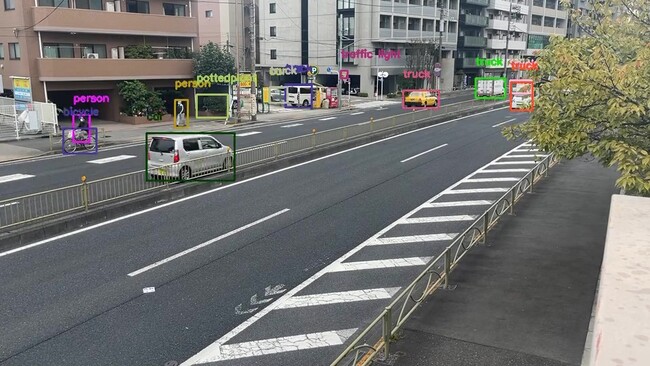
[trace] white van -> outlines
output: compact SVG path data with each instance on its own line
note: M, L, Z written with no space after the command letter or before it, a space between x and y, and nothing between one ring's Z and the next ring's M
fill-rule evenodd
M494 87L492 95L495 96L500 96L504 95L504 81L502 80L493 80L494 84L493 85Z
M312 105L312 92L313 88L308 86L288 86L285 88L286 98L287 104L290 104L294 106L298 106L307 107Z
M211 135L175 134L159 135L150 136L151 140L149 144L148 155L148 173L154 179L159 176L173 179L188 180L193 177L213 174L225 171L232 167L233 162L232 149L222 144Z

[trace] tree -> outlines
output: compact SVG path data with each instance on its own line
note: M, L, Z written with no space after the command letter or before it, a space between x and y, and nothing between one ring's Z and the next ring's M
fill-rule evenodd
M438 44L435 39L423 39L419 40L413 40L404 48L408 50L409 55L405 55L407 70L417 71L428 70L433 74L433 69L438 57ZM429 83L433 80L415 79L404 79L402 75L398 75L398 83L403 88L415 88L420 87L424 88L431 86L426 84Z
M119 92L125 103L122 112L126 113L129 116L144 116L156 114L164 114L165 110L164 104L159 94L150 90L145 84L137 80L132 81L123 81L118 84Z
M618 186L634 193L646 195L650 194L650 83L650 13L644 0L589 0L592 10L583 14L574 10L571 15L573 21L587 33L588 37L569 39L552 37L549 47L541 52L538 59L539 69L531 73L534 80L541 83L535 101L535 109L528 122L504 129L504 135L510 139L517 138L533 139L543 150L555 152L559 157L570 159L590 153L606 166L616 166L621 175L617 182ZM569 2L562 0L565 7L571 7Z
M201 46L200 50L193 55L194 71L195 77L199 75L209 75L214 74L221 75L236 74L235 63L235 59L226 47L220 47L212 42L209 42L208 44ZM214 113L221 113L219 111L225 111L228 107L223 98L203 98L200 107L201 110L208 110Z

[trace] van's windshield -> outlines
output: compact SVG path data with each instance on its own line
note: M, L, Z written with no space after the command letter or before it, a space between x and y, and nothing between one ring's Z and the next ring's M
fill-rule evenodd
M175 145L174 139L159 137L154 137L150 146L150 151L155 152L160 152L169 153L173 152Z

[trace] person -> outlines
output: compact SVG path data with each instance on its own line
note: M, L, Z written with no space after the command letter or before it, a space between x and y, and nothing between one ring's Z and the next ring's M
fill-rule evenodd
M177 104L177 109L178 113L177 114L176 125L179 126L185 126L185 120L184 105L185 104L180 101L178 101Z
M88 129L88 123L83 116L80 116L75 132L76 132L75 138L81 140L86 140L89 132ZM76 138L77 134L79 134L80 138Z

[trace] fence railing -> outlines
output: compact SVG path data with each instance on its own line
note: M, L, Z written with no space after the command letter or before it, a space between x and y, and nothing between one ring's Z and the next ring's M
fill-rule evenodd
M51 190L0 201L0 229L6 228L77 210L83 210L102 203L169 186L170 181L147 181L143 170L88 182ZM375 120L371 118L368 122L337 128L296 137L243 149L236 151L235 168L245 167L278 159L287 155L302 152L332 144L425 120L434 116L442 116L463 110L470 110L480 106L499 104L489 101L476 100L444 106L437 110L423 110ZM149 171L150 175L160 175L176 181L181 181L180 177L182 166L171 164L167 173ZM213 170L197 169L201 172L191 178L195 178L224 172L217 167Z
M38 119L41 123L41 127L40 131L28 130L25 122L20 120L18 112L15 107L15 100L12 98L0 97L0 139L14 139L18 140L23 136L38 133L54 135L58 135L59 131L58 118L56 104L52 103L34 102L30 103L28 107L30 111L35 111Z
M498 200L496 201L445 249L439 256L432 260L420 274L364 329L334 361L330 366L338 366L347 365L362 366L370 364L375 359L385 360L390 353L390 345L397 337L404 324L423 302L440 288L454 288L450 283L450 275L472 248L477 245L485 243L488 231L496 224L503 214L513 214L514 204L522 198L527 191L532 192L534 185L543 177L547 175L549 169L559 161L552 153L541 161Z

